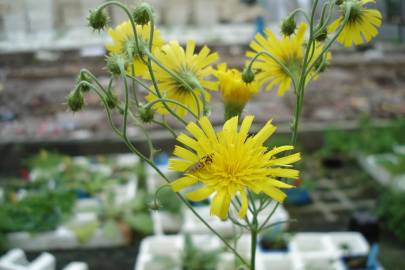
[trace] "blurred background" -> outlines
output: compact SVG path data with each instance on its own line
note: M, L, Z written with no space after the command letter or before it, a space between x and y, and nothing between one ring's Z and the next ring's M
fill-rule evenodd
M113 133L107 123L105 113L96 95L88 95L86 109L73 114L67 110L65 97L74 86L76 77L81 68L86 68L99 77L102 83L108 83L108 75L104 67L105 43L110 42L106 32L94 32L86 26L89 10L106 1L100 0L0 0L0 203L0 245L6 250L15 247L26 249L29 260L35 258L43 251L49 251L56 256L56 269L62 269L68 262L77 260L87 262L91 269L133 269L141 238L156 231L156 219L145 206L151 192L146 183L155 176L136 159L126 156L116 156L127 151L125 146ZM328 70L308 86L304 103L300 140L300 147L305 158L301 165L303 173L298 194L292 194L285 211L298 222L290 224L286 230L292 233L307 231L325 232L353 230L361 232L370 244L380 243L380 260L385 269L404 270L405 238L405 150L405 2L401 0L378 0L373 6L383 13L383 23L378 37L369 44L348 50L338 45L332 48L333 59ZM295 8L310 9L312 0L148 0L155 10L158 25L166 41L177 39L183 44L189 39L195 39L198 45L206 45L220 54L221 60L233 67L242 68L246 60L244 55L252 38L266 26L279 33L279 21ZM20 235L9 236L19 232L41 233L58 230L75 213L74 206L80 198L100 198L103 204L86 223L87 233L70 226L80 240L74 245L50 245L44 240L38 245ZM258 124L272 118L280 129L273 143L288 141L288 134L295 96L290 92L280 99L275 90L255 96L244 112L256 114ZM130 226L131 236L127 240L86 244L100 226L107 233L120 231L123 219ZM156 126L149 125L152 135L162 153L155 162L164 168L174 141ZM140 206L129 214L127 204L119 207L106 198L112 193L116 197L132 183L129 176L136 178L136 188L127 203L133 205L135 197ZM218 95L214 95L212 119L218 124L223 121L223 108ZM134 127L129 129L130 138L141 150L146 151L144 138L140 130ZM108 10L113 27L126 20L125 14L116 7ZM188 217L174 206L180 226L166 230L172 233L183 229ZM36 204L29 201L32 190L41 194ZM130 6L137 6L138 0L122 1ZM66 212L62 211L61 201L69 201ZM51 212L57 214L51 219L44 218ZM61 190L60 197L48 198ZM30 211L19 212L22 208L21 203ZM65 192L75 190L73 198ZM32 214L42 218L32 221ZM110 181L119 186L111 187Z

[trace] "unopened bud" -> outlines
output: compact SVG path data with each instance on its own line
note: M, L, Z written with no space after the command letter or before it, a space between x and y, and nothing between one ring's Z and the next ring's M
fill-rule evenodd
M150 15L153 14L153 10L151 6L147 3L141 3L140 5L136 7L133 13L133 18L136 24L140 25L144 25L148 24L150 20L151 20Z
M255 77L255 75L251 68L245 68L242 73L242 80L246 83L250 83L254 81Z
M321 42L325 41L327 39L328 35L327 29L325 27L325 29L316 35L316 41Z
M148 205L149 209L156 211L162 208L162 206L159 201L155 200L153 202Z
M82 92L78 89L73 89L69 94L67 98L67 104L70 110L74 112L80 111L84 106L84 97Z
M315 64L315 69L320 73L324 72L327 68L329 65L329 61L324 57L320 58Z
M291 36L295 31L297 26L295 21L294 16L290 16L288 17L282 21L281 27L281 31L284 36Z
M90 83L91 85L92 81L92 80L90 76L84 72L80 72L80 73L77 78L76 82L78 85L79 90L83 92L88 92L90 89L90 87L87 83ZM82 83L83 82L88 82L86 83Z
M125 58L121 55L117 54L115 54L108 56L106 59L106 66L109 72L114 75L121 75L121 69L124 68L124 70L125 70L127 66L127 62Z
M107 26L108 22L108 18L107 14L104 10L100 9L96 9L91 11L90 10L90 14L88 18L89 26L98 31L102 30Z
M109 91L107 94L106 99L106 103L109 109L113 109L117 107L118 103L118 99L113 93Z
M139 108L139 115L141 119L144 123L150 123L154 118L154 110L149 106L144 106Z

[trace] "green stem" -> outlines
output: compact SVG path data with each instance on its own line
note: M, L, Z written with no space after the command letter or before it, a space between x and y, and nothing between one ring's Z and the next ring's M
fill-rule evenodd
M172 103L188 111L194 118L198 120L198 116L191 111L190 108L189 108L183 104L177 101L172 99L163 98L159 98L155 100L154 100L151 102L146 104L145 106L150 107L151 107L155 104L160 102L165 103Z
M257 231L258 224L257 217L257 213L254 213L253 218L251 230L251 265L250 269L253 270L257 269L256 268L256 253L257 245L258 229Z

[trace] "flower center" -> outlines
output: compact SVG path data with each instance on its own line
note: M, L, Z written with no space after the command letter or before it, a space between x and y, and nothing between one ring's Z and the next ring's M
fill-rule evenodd
M350 8L349 22L350 24L355 23L357 23L362 20L362 8L361 4L357 3L353 3L352 6L351 10Z

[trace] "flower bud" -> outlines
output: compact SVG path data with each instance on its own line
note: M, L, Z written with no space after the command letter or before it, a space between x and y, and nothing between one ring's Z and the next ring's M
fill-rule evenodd
M89 24L89 26L95 30L99 31L104 29L107 26L108 22L108 17L105 11L101 9L97 9L90 11L90 14L88 18Z
M67 104L70 110L74 112L80 111L84 106L84 97L82 91L81 91L78 89L73 89L69 94L67 98Z
M291 36L295 31L297 26L295 21L294 16L290 16L288 17L282 21L281 28L281 33L286 36Z
M159 201L155 200L148 205L149 209L156 211L162 208L162 206Z
M242 73L242 79L244 82L248 84L249 83L253 82L255 78L255 75L251 68L245 68Z
M154 110L149 106L143 106L139 108L139 115L141 120L145 123L150 123L154 118Z
M106 65L107 69L111 74L116 75L121 75L121 68L127 69L127 62L125 58L122 55L118 54L112 54L114 55L107 56L106 59Z
M140 25L144 25L148 24L151 19L149 14L153 14L153 11L151 7L148 3L141 3L140 5L136 7L133 13L133 18L136 24Z
M315 69L320 73L324 72L326 70L330 63L329 62L325 57L323 57L319 59L315 64Z
M317 34L315 38L316 40L316 41L320 42L324 42L327 39L328 35L327 29L325 28L324 30Z
M86 82L91 84L92 82L92 80L90 76L84 72L80 72L76 80L77 86L78 84L78 89L84 93L89 91L90 90L90 86L86 84L81 84L81 82Z
M118 98L110 91L108 91L106 97L106 102L109 109L113 109L117 107L118 103Z

